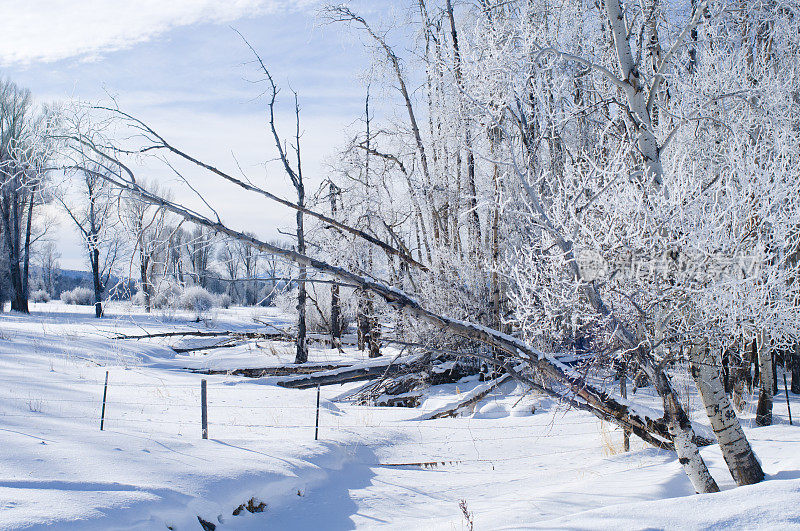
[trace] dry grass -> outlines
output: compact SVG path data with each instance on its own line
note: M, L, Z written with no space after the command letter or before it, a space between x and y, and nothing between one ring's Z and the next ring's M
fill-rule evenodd
M601 437L603 455L607 457L619 454L623 452L622 433L620 433L620 441L615 442L615 438L611 431L610 426L607 422L600 420L600 439Z

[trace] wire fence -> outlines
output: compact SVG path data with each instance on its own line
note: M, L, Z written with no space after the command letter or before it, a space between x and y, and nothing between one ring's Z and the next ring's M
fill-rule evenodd
M176 381L169 379L154 381L136 371L111 371L107 389L103 378L81 378L41 396L23 393L20 386L0 381L0 420L15 425L67 424L82 429L141 435L150 438L177 437L198 441L206 432L211 440L254 440L313 441L318 433L321 440L345 442L359 439L378 446L387 442L415 443L417 450L402 462L376 463L385 466L424 465L432 463L493 463L532 460L545 456L587 453L611 455L621 452L622 431L586 413L555 408L531 412L535 397L523 403L519 409L511 411L507 401L497 419L489 412L476 415L427 421L419 419L430 413L441 411L441 407L421 407L411 408L363 405L327 399L319 388L306 390L287 389L223 376L206 378L200 375L183 375ZM683 371L675 371L673 382L690 412L702 407L690 377ZM749 426L757 398L754 394L742 414L744 426ZM476 450L472 456L451 452L452 446L469 443ZM486 407L503 394L494 390L480 403ZM204 413L201 389L201 379L208 381ZM523 440L531 444L521 446L510 443ZM511 453L505 451L512 446L516 449Z
M318 432L321 440L345 441L363 438L379 446L387 440L413 442L418 450L409 460L410 464L475 462L484 463L526 460L548 455L597 451L605 445L600 421L586 414L568 415L563 410L494 419L490 422L468 416L431 421L415 420L440 409L431 407L408 408L371 406L337 402L321 397L317 407L317 389L299 391L238 381L207 381L206 408L207 426L203 425L201 382L160 382L132 381L112 371L106 391L103 379L85 378L70 384L68 396L28 396L8 392L15 387L0 385L7 392L0 391L0 417L18 426L33 422L66 423L88 430L103 430L158 438L175 436L198 440L207 432L208 438L218 440L263 440L312 441ZM530 441L532 450L513 455L503 454L501 447L509 441ZM447 448L469 442L479 456L454 455ZM535 451L542 441L558 439L561 447ZM498 451L485 456L476 450L496 447ZM399 467L402 463L375 463Z

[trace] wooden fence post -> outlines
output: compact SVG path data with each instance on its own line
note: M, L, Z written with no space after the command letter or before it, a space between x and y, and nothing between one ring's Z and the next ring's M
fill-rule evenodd
M201 417L202 435L202 439L208 439L208 431L207 404L207 383L206 379L201 379Z
M320 395L320 386L318 383L317 388L316 409L315 432L315 436L314 440L316 441L318 440L319 424L319 417Z
M109 373L107 370L105 374L105 379L103 396L101 414L100 431L104 431L104 418L106 406L107 394L108 381Z
M788 390L787 381L785 371L783 375L784 385L785 395L786 397L787 407L790 425L792 425L792 419L790 405Z

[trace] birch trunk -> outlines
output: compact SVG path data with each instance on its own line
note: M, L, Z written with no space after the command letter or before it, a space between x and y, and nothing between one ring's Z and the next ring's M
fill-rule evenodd
M644 159L644 169L645 179L652 182L659 188L663 181L663 168L660 157L658 142L652 130L652 122L647 103L647 98L638 69L634 61L629 41L630 36L627 30L623 13L619 0L606 0L606 10L613 36L621 77L625 86L624 90L630 113L634 123L638 147Z
M497 162L493 166L493 204L491 208L491 227L490 231L491 261L491 277L490 281L491 299L491 311L490 326L498 330L502 330L501 289L499 274L500 260L500 236L499 232L501 199L501 191L500 172ZM496 157L496 150L500 140L499 128L493 128L489 133L492 157Z
M663 367L656 363L650 351L642 347L642 343L624 324L620 322L604 302L594 285L589 282L582 282L578 285L587 302L596 312L607 320L607 324L634 354L637 362L645 372L659 395L663 399L665 420L679 460L697 492L717 492L719 489L698 451L695 441L695 434L690 421L681 406L678 398ZM581 281L582 275L576 261L572 242L568 240L553 226L545 212L537 193L522 180L535 212L539 215L554 237L558 246L568 260L569 267L576 280Z
M95 317L100 319L103 315L102 300L103 287L100 276L100 253L95 240L94 247L90 248L89 255L92 272L93 287L94 295Z
M720 356L706 348L692 348L690 352L691 371L707 413L711 425L717 439L724 458L733 478L738 485L748 485L758 483L764 479L764 473L743 431L738 418L733 410L720 377L719 369L721 362Z
M772 425L773 388L774 390L773 371L773 363L772 354L767 334L762 330L758 336L758 359L760 391L756 413L756 424L760 426Z
M476 258L480 258L481 248L480 244L481 234L477 200L477 188L475 182L475 163L473 149L472 135L469 122L466 117L466 112L462 94L463 86L463 80L461 68L461 58L457 31L455 23L453 6L451 0L446 0L446 9L451 31L451 35L454 57L454 75L458 88L459 108L462 115L462 125L464 129L464 147L467 158L467 203L469 214L468 218L469 222L468 227L471 244L471 251Z
M679 402L666 374L662 371L655 372L649 363L645 368L657 391L663 400L664 412L679 461L697 493L707 493L718 492L719 488L709 471L703 459L695 442L695 435L691 423Z
M629 41L630 35L619 0L605 0L605 7L614 42L623 89L626 97L629 113L634 122L637 145L644 160L643 164L644 182L652 182L659 190L663 182L663 171L658 142L653 131L649 105L649 98L641 79L641 75L633 58ZM703 460L694 441L694 431L665 372L659 368L655 367L649 354L637 348L639 362L663 400L664 408L679 460L697 492L717 492L719 489ZM598 293L592 293L598 300L593 303L594 307L603 306ZM658 90L659 77L656 75L651 91ZM638 345L632 334L628 341L633 346Z

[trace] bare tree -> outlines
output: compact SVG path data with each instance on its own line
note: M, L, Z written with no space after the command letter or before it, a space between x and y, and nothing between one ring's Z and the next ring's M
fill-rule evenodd
M166 211L156 205L142 200L138 195L129 193L123 195L121 203L121 219L126 229L134 241L134 254L138 259L140 289L142 293L145 311L150 312L153 306L155 293L158 256L162 252L165 242L169 241L166 224ZM157 195L169 196L154 184L149 184L145 181L140 181L139 185L150 190Z
M80 233L85 245L92 277L94 295L95 317L100 318L103 314L102 301L105 290L120 249L120 241L115 230L114 208L116 204L116 198L112 195L113 189L107 181L97 176L105 169L95 165L92 172L79 172L83 175L79 182L80 187L76 201L67 200L62 194L57 194L58 200Z
M58 250L57 245L52 241L47 241L40 249L38 253L38 264L41 271L41 278L43 289L52 297L57 296L56 290L58 281L60 276L60 262L61 254Z
M213 254L214 244L214 235L205 227L201 226L197 226L189 235L185 244L185 248L188 258L190 267L189 276L196 285L206 288L208 284L209 274L209 268Z
M41 190L51 152L51 144L48 130L52 124L53 116L48 111L36 109L31 101L29 90L21 88L9 81L0 81L0 222L2 226L3 241L8 258L9 274L12 289L11 300L11 309L28 313L28 291L29 269L35 208L41 201Z
M240 258L237 252L237 241L227 238L223 238L218 246L217 259L224 271L229 281L227 287L227 292L233 301L237 302L241 299L239 297L238 284L240 268Z
M243 303L250 306L254 306L258 301L258 293L256 277L258 276L258 272L260 256L253 247L236 240L235 251L242 268L244 282L243 297ZM249 233L250 236L256 236L253 233Z
M260 68L269 84L269 125L282 166L297 194L296 231L296 248L298 253L305 254L306 246L304 227L305 197L305 185L303 179L301 149L300 110L297 92L294 93L295 128L294 143L291 147L294 152L294 162L292 162L277 129L275 118L275 109L277 97L279 91L270 72L254 48L245 40L245 42L252 52ZM297 306L298 316L295 363L304 363L308 361L306 310L307 291L305 281L307 277L307 269L305 265L298 263L299 272L297 278L298 289Z
M490 344L508 353L510 360L499 362L490 357L485 359L493 363L501 363L503 368L519 380L556 398L567 401L574 406L590 411L601 418L620 424L645 440L660 447L674 447L672 441L675 434L664 421L643 416L593 386L581 376L565 371L563 366L553 361L549 356L506 334L486 327L454 319L426 310L418 301L397 289L288 249L281 248L235 230L167 199L155 195L138 185L131 170L120 163L120 172L112 176L101 175L114 185L129 193L138 195L141 199L213 231L238 239L260 250L337 277L341 281L373 292L394 306L407 312L412 316L439 328L472 340ZM518 369L525 366L531 367L564 386L568 390L554 390L521 373ZM109 158L113 157L96 146L99 158ZM691 424L683 427L691 433ZM567 396L569 392L574 393L574 399Z
M708 441L694 426L671 379L677 374L693 376L730 473L739 485L759 482L764 474L725 393L726 350L760 334L760 386L774 391L772 350L796 344L800 336L798 269L784 258L796 249L800 190L794 157L798 143L791 93L798 88L791 53L798 17L768 6L743 3L738 13L701 0L690 14L665 2L573 1L556 5L544 0L484 0L464 7L468 23L459 29L452 4L431 18L424 2L418 1L423 37L412 52L426 77L417 92L405 83L414 78L383 34L344 6L325 11L331 19L350 22L367 33L391 75L390 85L400 91L399 110L409 118L359 131L336 165L337 202L326 217L306 206L300 161L298 104L294 154L279 137L273 116L277 88L261 63L271 89L270 128L284 168L299 195L292 203L181 152L140 121L116 109L105 109L134 129L141 144L127 150L95 149L99 158L154 152L180 157L244 189L292 207L299 213L296 250L264 241L139 187L131 170L119 164L108 178L123 189L190 221L296 264L302 274L288 280L307 283L306 268L317 270L406 312L418 324L402 328L405 335L428 333L433 349L456 343L467 358L491 364L532 387L613 422L650 443L673 449L698 493L719 489L697 448ZM626 376L639 384L642 376L661 398L664 417L641 415L627 392ZM306 251L303 216L343 235ZM740 30L731 20L744 10L755 20L774 19L792 31ZM571 353L592 369L587 376L545 352ZM414 92L427 100L427 131L411 105ZM620 364L628 370L611 389L598 382L616 378ZM683 48L693 48L691 66L678 61ZM459 243L477 232L479 251ZM474 195L482 216L460 194ZM467 152L466 174L458 158ZM752 267L737 266L745 258Z

